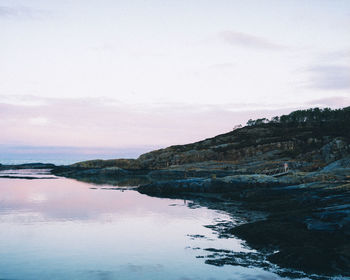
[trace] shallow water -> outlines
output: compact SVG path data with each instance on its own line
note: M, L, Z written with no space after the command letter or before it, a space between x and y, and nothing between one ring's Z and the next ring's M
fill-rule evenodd
M191 201L155 198L140 194L136 190L108 189L108 186L98 186L64 178L27 180L23 179L0 178L0 279L183 279L282 279L278 275L258 268L247 268L239 266L216 266L205 264L205 259L195 257L209 254L202 249L209 248L224 249L248 252L239 239L219 239L215 233L203 225L211 225L218 221L233 220L227 214L201 207L189 207Z

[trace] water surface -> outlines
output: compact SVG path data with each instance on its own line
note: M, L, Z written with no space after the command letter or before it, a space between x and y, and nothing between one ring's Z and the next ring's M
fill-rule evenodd
M202 207L189 207L191 201L155 198L140 194L134 190L112 189L108 186L97 186L65 178L28 180L20 179L0 178L0 279L183 279L282 279L278 275L258 268L249 268L238 266L216 266L205 264L205 259L197 257L208 254L202 249L209 248L248 252L239 239L219 239L212 230L203 226L233 219L226 214Z

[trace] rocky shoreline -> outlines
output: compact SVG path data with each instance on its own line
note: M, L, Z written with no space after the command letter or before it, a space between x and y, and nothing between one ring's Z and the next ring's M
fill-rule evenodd
M208 198L214 199L210 207L221 209L220 205L224 203L237 202L241 210L250 211L259 211L266 214L260 219L237 226L231 224L222 225L217 229L223 236L233 235L246 241L250 247L265 252L269 261L285 268L290 268L309 273L350 276L350 180L347 175L331 172L315 172L311 174L290 175L278 179L271 176L261 175L240 175L225 177L217 179L190 179L151 183L139 187L139 191L145 194L166 197L178 197L190 195L194 197L204 194ZM232 259L223 257L220 264L230 264ZM228 208L224 210L234 215L236 210ZM332 178L332 180L325 180L325 178Z
M211 228L221 236L227 238L235 236L245 241L252 248L256 249L271 263L276 264L282 268L293 269L311 274L334 276L339 275L350 277L350 169L348 165L350 158L345 157L331 163L318 171L308 172L292 171L284 176L277 177L261 174L237 174L231 171L229 176L222 176L228 174L227 170L217 175L215 169L199 172L191 171L197 177L190 177L188 172L177 169L149 170L125 170L121 168L82 168L41 164L29 164L17 166L0 166L0 170L13 169L35 169L50 168L53 174L96 184L106 184L118 186L138 185L137 191L151 196L190 199L203 206L225 211L235 216L240 212L246 217L250 215L250 219L242 219L243 223L236 225L229 223L221 223ZM215 252L216 259L207 259L208 264L218 265L234 264L235 256L230 252ZM244 257L241 253L239 258Z
M328 116L315 116L313 111L298 111L287 116L286 121L278 123L273 122L240 128L231 132L191 144L174 146L146 153L135 159L96 160L81 162L67 166L39 165L23 165L12 168L51 168L52 174L96 184L106 184L116 186L138 186L138 192L152 196L176 198L188 198L210 208L226 211L234 216L243 213L250 218L237 225L222 223L213 228L220 236L228 238L234 236L244 239L250 247L258 250L268 261L281 267L318 275L350 277L350 132L348 128L350 121L350 108L345 108L334 113L345 114L333 119ZM242 259L242 255L237 256L231 252L208 251L219 256L220 260L208 260L209 264L219 265L239 263L234 258ZM309 123L305 122L307 116L312 119ZM0 170L10 167L0 165Z

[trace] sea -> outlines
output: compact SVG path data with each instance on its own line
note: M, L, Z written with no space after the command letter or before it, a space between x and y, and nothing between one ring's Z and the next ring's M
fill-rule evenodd
M257 252L248 247L242 240L235 238L221 238L211 226L222 223L236 223L239 219L224 212L213 210L189 200L151 197L140 193L134 188L102 184L97 184L54 176L44 170L9 170L0 172L0 279L53 280L65 279L86 280L196 280L200 279L211 280L219 279L232 280L272 280L291 279L281 275L271 264L268 269L264 260L256 261ZM226 258L226 254L238 262L234 265L222 265L214 261ZM243 256L254 257L252 264L247 264ZM307 275L293 279L310 279Z
M200 279L213 280L217 279L234 280L331 279L346 279L342 277L335 278L321 277L317 275L307 275L299 272L282 270L267 261L262 254L248 247L242 239L221 237L214 228L222 223L239 224L242 218L225 212L211 209L195 201L184 199L153 197L139 193L136 185L100 184L93 181L69 179L52 175L49 170L0 170L0 279L54 280L59 279L94 280L149 280L196 280ZM148 149L85 149L48 147L42 148L25 147L9 148L0 147L0 164L16 164L38 162L62 165L90 159L127 158L136 158ZM234 261L233 265L225 265L220 261L228 258Z
M38 162L43 163L52 163L56 165L67 165L86 160L101 159L131 158L136 158L142 154L160 148L157 146L133 147L129 148L112 148L90 147L69 147L47 146L16 146L0 145L0 164L15 164L34 163Z

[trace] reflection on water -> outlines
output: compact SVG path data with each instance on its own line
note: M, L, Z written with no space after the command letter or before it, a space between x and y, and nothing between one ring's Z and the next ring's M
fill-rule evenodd
M205 253L205 247L238 251L247 251L237 239L218 239L212 230L203 226L218 220L231 220L228 215L204 208L187 208L188 201L148 197L131 190L105 190L90 184L68 179L59 178L54 180L31 180L0 178L0 279L7 279L281 279L277 275L257 268L249 268L238 266L228 266L218 267L206 264L199 256Z
M50 170L46 169L15 169L13 170L0 170L0 178L14 178L33 179L40 179L38 178L45 179L55 179L56 177L50 173Z
M84 176L80 174L80 175L74 178L75 179L79 181L93 184L98 185L105 185L107 184L113 186L137 186L150 183L151 181L148 177L144 176L123 176L117 177L114 175L96 175Z

